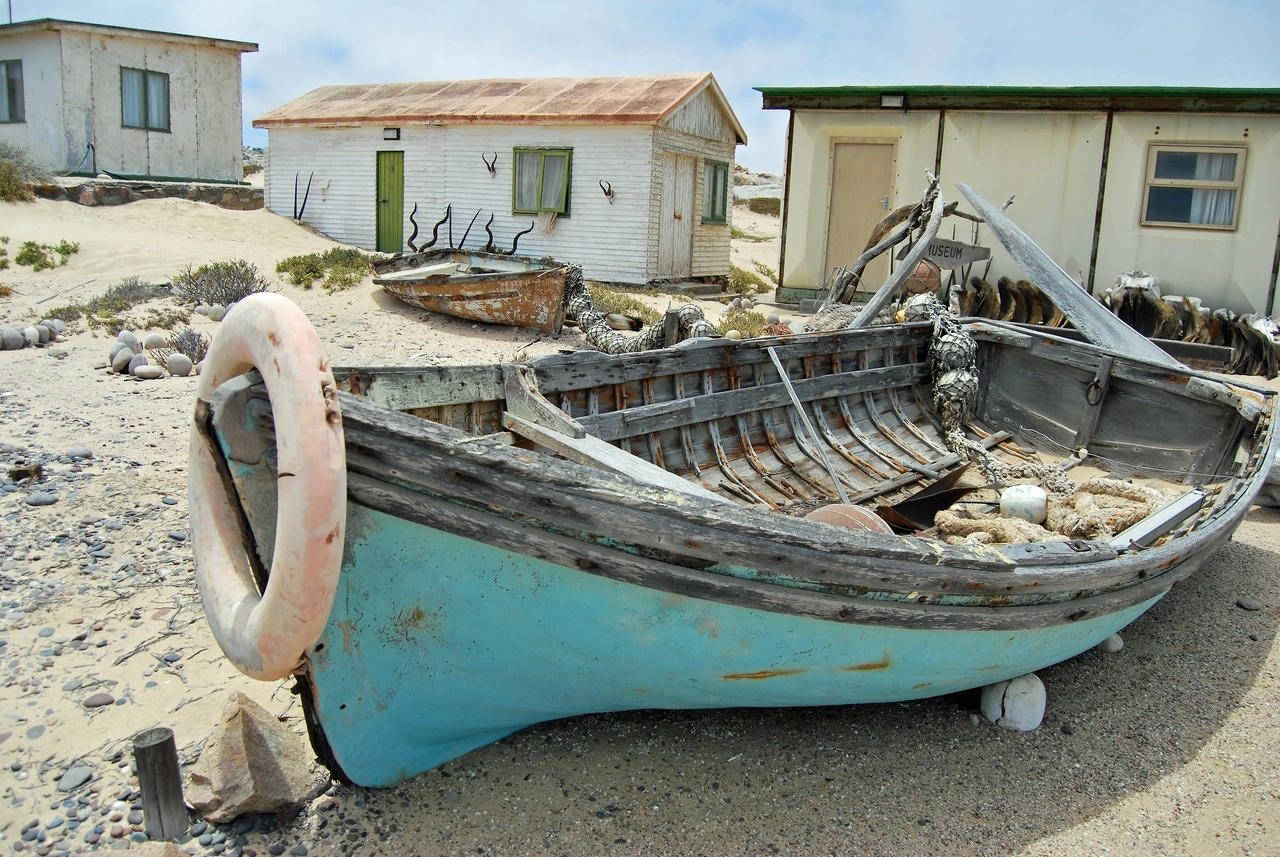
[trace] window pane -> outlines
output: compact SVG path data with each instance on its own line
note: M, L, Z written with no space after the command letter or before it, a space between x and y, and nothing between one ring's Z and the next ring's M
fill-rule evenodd
M1155 177L1166 179L1195 179L1197 154L1189 152L1165 151L1159 151L1156 157Z
M538 152L517 152L515 158L515 192L514 209L524 211L533 211L537 209L539 171L541 156Z
M122 68L121 73L122 103L122 124L127 127L145 128L144 115L144 75L141 70Z
M1163 179L1213 181L1235 181L1237 157L1236 153L1216 153L1169 151L1159 151L1156 157L1155 178Z
M724 219L726 215L727 177L727 165L716 165L715 172L715 191L714 201L715 218Z
M9 106L10 100L7 96L0 99L0 122L6 122L11 121ZM0 63L0 88L2 88L4 93L8 93L9 89L7 81L8 79L8 69L10 64L6 63Z
M1152 187L1149 191L1148 202L1145 220L1173 223L1190 223L1193 190L1189 188L1167 187Z
M704 200L703 217L706 219L711 219L715 217L715 195L716 169L714 164L708 162L704 164Z
M151 73L146 75L147 91L147 127L166 131L169 127L168 75Z
M564 154L545 154L543 158L543 166L541 202L540 207L545 210L563 211L564 206L565 183L568 159Z
M20 122L25 120L23 84L23 70L21 61L16 61L7 64L7 83L6 87L9 116L10 121Z
M1190 222L1198 224L1228 226L1232 225L1236 190L1197 188L1193 190L1190 214Z

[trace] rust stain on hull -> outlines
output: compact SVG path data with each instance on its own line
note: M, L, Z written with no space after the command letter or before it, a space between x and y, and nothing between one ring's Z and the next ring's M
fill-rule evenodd
M781 669L777 670L764 670L753 672L728 674L722 677L722 680L728 681L735 680L757 680L799 674L808 671L801 669Z
M889 668L892 662L887 654L879 661L856 664L841 668L842 671L849 672L876 671Z

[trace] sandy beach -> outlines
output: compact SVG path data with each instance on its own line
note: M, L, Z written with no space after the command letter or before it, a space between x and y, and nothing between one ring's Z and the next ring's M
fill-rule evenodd
M292 819L268 817L216 828L224 839L179 843L191 854L804 855L1280 855L1280 575L1280 512L1255 507L1230 544L1121 634L1126 646L1115 655L1092 651L1039 673L1049 690L1045 724L1030 734L1004 731L976 717L979 691L901 704L785 710L649 711L581 717L532 727L388 790L331 787ZM0 850L31 853L130 848L137 780L130 769L130 737L151 725L173 728L184 764L195 758L232 690L244 692L301 734L305 731L291 682L255 682L231 668L212 638L201 608L187 535L186 456L196 378L139 381L102 369L113 335L80 329L56 345L0 353ZM250 262L310 316L335 365L425 365L486 363L583 347L576 329L555 338L531 330L478 325L409 308L369 282L333 294L290 286L274 273L280 258L329 249L334 243L268 211L235 212L181 200L153 200L104 209L47 201L0 205L0 226L11 255L22 241L80 243L66 265L38 273L12 264L0 277L16 293L0 300L0 326L33 324L51 307L96 296L128 275L165 283L184 265L239 258ZM735 226L766 241L734 240L734 264L777 268L777 219L734 209ZM37 508L7 476L11 466L38 461L59 502ZM54 780L76 764L93 769L93 785L67 798ZM213 336L218 324L197 314L191 326ZM23 830L34 819L42 837L23 842ZM714 321L725 307L710 300L701 304ZM1257 612L1236 606L1246 596L1262 602ZM642 296L657 309L669 298ZM85 707L99 693L112 702Z

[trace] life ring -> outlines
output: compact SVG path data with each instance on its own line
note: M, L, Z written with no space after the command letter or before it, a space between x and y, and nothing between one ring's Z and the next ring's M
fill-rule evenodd
M256 679L277 680L299 668L327 623L339 579L346 517L346 473L344 439L335 381L318 336L301 309L282 296L262 293L238 301L226 315L203 363L197 389L197 418L189 438L189 508L197 579L208 621L223 652L240 671ZM239 499L230 495L200 418L218 385L256 368L264 378L272 406L278 457L276 541L265 591L259 594L242 535Z

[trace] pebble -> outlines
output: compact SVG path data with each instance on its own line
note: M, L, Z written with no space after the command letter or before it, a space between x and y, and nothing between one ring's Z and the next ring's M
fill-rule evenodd
M129 812L126 820L127 820L129 824L140 824L143 820L143 812L136 810Z
M1076 733L1076 728L1071 724L1067 722L1063 722L1061 725L1061 730L1064 734L1068 735L1072 735Z
M123 836L125 831L123 825L116 824L111 827L110 832L110 836L117 839Z
M143 380L155 380L163 377L164 371L160 366L152 365L142 365L135 368L131 373L136 377Z
M47 327L48 327L57 334L61 335L66 332L66 325L61 319L44 319L38 323Z
M126 346L111 358L111 367L114 372L121 374L125 374L132 359L135 356L131 349Z
M274 857L278 857L284 853L286 847L281 843L277 842L271 844L268 848L268 853Z
M132 375L136 374L137 369L143 366L149 365L149 360L146 354L139 353L135 353L128 363L127 369L127 373Z
M46 829L49 830L55 829L63 824L65 820L62 816L54 816L46 825Z
M69 792L75 790L92 778L93 772L91 768L84 766L76 766L67 770L58 781L58 790L64 792Z
M39 339L39 344L46 344L51 341L54 335L55 335L50 328L42 324L39 324L35 326Z
M87 697L82 704L87 708L95 708L110 705L114 703L115 699L111 694L104 692L98 692Z
M1100 651L1111 654L1117 653L1123 649L1124 645L1123 640L1119 634L1112 634L1097 645L1097 647Z
M1033 673L983 687L980 704L982 714L990 721L1004 728L1025 732L1035 730L1042 722L1046 705L1046 692L1042 681Z
M63 685L62 690L68 692L77 690L82 686L83 682L81 678L75 678Z
M308 849L305 843L300 842L289 849L289 854L295 857L303 857L308 853Z
M198 822L189 828L189 834L194 837L198 837L205 832L208 827L208 824L204 822Z
M206 833L199 836L197 842L203 847L209 847L212 843L213 838L211 834Z
M143 843L148 841L148 837L146 833L142 831L135 831L128 836L130 840L136 843Z
M177 505L179 501L175 498L170 496L162 497L162 502L166 505Z
M241 816L232 823L232 833L237 836L243 835L248 832L253 828L255 823L253 819L247 816Z
M780 322L780 316L776 313L771 313L766 317L766 321L771 324L775 324Z
M22 335L27 346L34 346L40 344L40 334L36 327L30 326L22 329Z
M5 327L0 333L0 350L19 350L25 346L25 340L21 333L18 329L11 327Z
M226 312L226 308L219 304L214 304L209 309L208 317L212 320L217 322L222 320L224 317Z
M210 309L208 305L201 304L197 304L194 308L194 312L198 314L206 316L209 315Z
M33 492L27 496L25 501L28 505L35 506L47 506L58 502L58 498L56 494L49 492Z
M176 352L169 355L166 360L166 368L173 376L184 377L190 375L194 367L192 360L184 354Z
M52 637L55 632L55 628L48 626L42 628L37 632L39 637L45 638Z
M87 446L73 446L67 450L66 455L69 458L74 460L91 459L95 456L91 448ZM94 517L100 521L100 517L88 515L84 517Z
M175 652L170 652L163 656L163 660L168 663L175 663L183 658L182 654Z
M178 531L171 531L168 533L168 537L176 541L180 542L185 541L187 537L185 533Z
M214 833L211 840L214 845L225 843L227 839L227 835L224 831L219 831Z
M1245 596L1238 599L1236 603L1238 607L1247 611L1258 611L1262 609L1262 603L1258 600L1249 596Z
M143 347L148 350L155 349L162 349L168 347L168 340L164 335L157 332L151 332L146 334L143 340Z
M142 342L136 335L130 331L124 330L119 332L117 340L127 345L135 354L141 353L143 347Z

